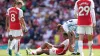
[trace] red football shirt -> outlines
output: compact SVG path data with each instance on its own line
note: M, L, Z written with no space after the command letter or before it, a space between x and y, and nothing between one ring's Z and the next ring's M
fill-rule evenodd
M92 20L91 13L90 14L92 4L90 0L78 0L76 4L77 6L78 19L78 25L91 25L92 24ZM76 9L76 8L75 7L75 9Z
M17 30L21 29L20 20L21 17L23 17L23 13L21 9L14 7L12 7L7 10L7 14L9 17L10 24L9 22L10 26L10 29Z

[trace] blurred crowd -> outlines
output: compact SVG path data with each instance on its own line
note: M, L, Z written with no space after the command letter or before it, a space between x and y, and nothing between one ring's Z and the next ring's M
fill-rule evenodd
M21 47L24 48L26 46L34 48L39 46L40 45L44 42L49 42L54 44L58 44L59 42L63 41L62 34L57 33L57 32L56 28L58 23L61 23L62 25L63 22L69 20L67 19L71 19L75 18L74 15L74 10L73 8L76 0L23 0L25 4L21 9L23 10L24 14L24 19L25 19L28 30L28 32L27 33L23 33L25 34L23 38L21 40L21 44L22 42ZM1 36L2 34L2 39L1 37L0 38L4 43L7 43L6 39L7 40L6 36L7 38L7 32L5 30L5 21L6 17L5 17L7 9L12 6L12 5L14 2L14 0L0 0L0 35ZM98 44L98 38L100 39L100 35L99 37L97 37L100 33L100 0L94 0L95 4L96 17L97 23L94 33L95 32L94 36L95 34L94 42Z

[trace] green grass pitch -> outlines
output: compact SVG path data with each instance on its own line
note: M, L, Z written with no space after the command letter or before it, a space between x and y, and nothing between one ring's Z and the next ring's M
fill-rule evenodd
M94 56L100 56L100 49L93 49L93 52ZM9 56L6 51L7 50L0 50L0 56ZM20 50L20 52L22 55L23 56L27 56L26 53L26 51L24 50ZM88 53L89 53L88 49L84 49L84 52L85 56L89 56ZM60 55L63 56L73 56L69 54L71 54L68 50L68 53L67 51L65 55ZM38 55L41 56L48 56L45 54L41 54L43 55ZM14 54L14 50L13 52L13 56L16 56ZM38 56L36 55L29 55L32 56ZM52 55L50 56L54 56L56 55ZM58 56L57 54L56 56ZM78 56L77 54L76 56Z

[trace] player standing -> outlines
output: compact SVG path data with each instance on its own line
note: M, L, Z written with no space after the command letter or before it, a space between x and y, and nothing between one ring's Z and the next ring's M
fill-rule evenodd
M74 53L73 51L72 55L79 55L80 53L78 51L79 47L78 46L78 40L79 36L76 32L78 31L76 31L77 27L77 19L71 19L67 21L66 24L67 27L66 28L68 27L68 29L71 33L71 31L74 32L75 38L75 42L74 45L75 43L74 49Z
M76 33L77 25L77 19L71 19L66 22L65 21L63 25L62 26L63 28L66 32L67 33L69 32L74 34L71 36L75 35L75 43L72 44L75 44L74 47L74 53L73 51L72 55L79 55L80 53L78 51L79 47L78 49L78 39L79 35Z
M14 7L12 7L8 8L7 13L6 23L6 27L9 33L8 47L8 52L10 56L12 56L12 50L15 45L15 52L16 56L20 56L19 51L20 43L20 39L21 39L23 35L22 28L22 26L24 30L25 29L26 31L26 27L25 22L23 16L24 18L23 13L23 12L20 8L22 7L22 3L20 2L16 2Z
M90 49L89 54L89 56L92 56L92 46L93 42L92 39L93 35L92 37L93 33L93 27L95 27L96 23L95 15L94 8L94 2L91 0L77 0L75 4L74 11L75 9L75 15L78 19L77 26L78 24L77 31L78 35L79 33L79 42L78 40L79 51L81 55L82 56L84 56L83 49L83 40L84 34L87 34L88 38L89 42L88 40L89 51Z

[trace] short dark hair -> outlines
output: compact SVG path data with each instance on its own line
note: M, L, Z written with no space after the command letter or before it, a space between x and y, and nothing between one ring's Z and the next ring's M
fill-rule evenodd
M68 34L65 32L62 34L67 37L68 37Z
M61 26L61 24L58 24L57 27L57 31L59 31Z

